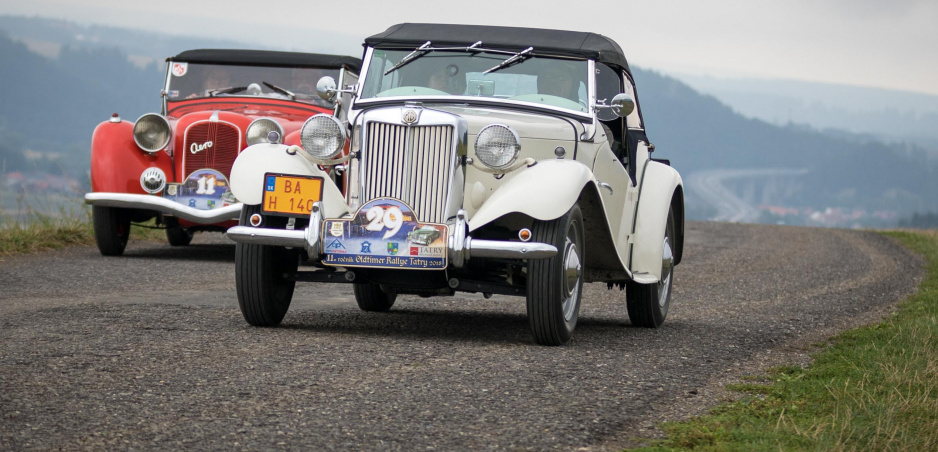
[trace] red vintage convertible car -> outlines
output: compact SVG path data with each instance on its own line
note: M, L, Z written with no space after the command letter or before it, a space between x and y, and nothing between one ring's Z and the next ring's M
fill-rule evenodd
M341 102L326 102L317 95L316 82L324 76L336 77L344 84L355 85L362 61L354 57L300 53L247 50L187 50L168 59L165 83L162 92L162 112L145 114L132 123L116 115L96 127L92 138L91 161L92 192L85 195L85 202L91 205L96 244L103 255L121 255L127 245L131 222L144 222L155 218L157 225L165 228L170 246L186 246L197 231L224 231L237 223L242 207L229 190L230 169L237 155L249 145L265 142L300 144L299 131L306 120L315 114L337 112Z

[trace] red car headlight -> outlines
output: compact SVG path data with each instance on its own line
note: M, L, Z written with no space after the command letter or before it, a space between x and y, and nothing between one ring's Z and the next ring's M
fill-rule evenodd
M152 153L157 152L165 148L169 143L171 136L171 129L169 123L163 116L152 113L142 115L134 125L133 132L134 140L139 147L144 151Z
M284 134L283 128L275 120L268 118L258 118L251 123L246 130L246 140L248 145L252 145L260 143L269 143L269 133L273 131L277 132L280 139L278 142L281 142Z

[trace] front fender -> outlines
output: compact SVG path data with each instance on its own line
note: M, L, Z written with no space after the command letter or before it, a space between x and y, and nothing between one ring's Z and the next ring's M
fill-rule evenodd
M92 191L117 193L146 194L140 183L140 176L147 169L153 167L160 168L165 174L169 182L173 182L173 175L171 157L165 152L147 153L137 146L133 138L133 123L126 121L114 122L104 121L95 128L92 138L90 167Z
M240 153L233 165L230 175L231 191L237 200L248 205L257 205L262 203L263 197L264 175L269 173L319 177L324 178L322 200L324 218L337 218L341 217L350 211L341 192L329 176L316 165L297 154L287 154L288 145L264 143L250 146Z
M678 172L669 166L649 160L643 174L637 209L634 238L630 261L630 270L638 280L641 275L654 276L656 282L661 277L663 244L668 213L675 193L683 190L683 182ZM678 224L684 218L677 218L684 213L675 211L675 234L684 229ZM676 236L675 241L681 241Z
M521 172L507 181L490 195L469 221L469 230L472 231L510 213L521 213L539 220L550 220L558 218L568 211L579 197L584 186L593 179L592 171L584 164L571 160L544 160Z

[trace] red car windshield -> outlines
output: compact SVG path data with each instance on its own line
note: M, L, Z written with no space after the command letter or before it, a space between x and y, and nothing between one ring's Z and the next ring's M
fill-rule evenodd
M321 77L328 76L339 79L339 69L265 67L171 62L166 99L171 102L200 98L217 97L257 97L292 100L322 107L331 108L329 104L316 94L316 84Z

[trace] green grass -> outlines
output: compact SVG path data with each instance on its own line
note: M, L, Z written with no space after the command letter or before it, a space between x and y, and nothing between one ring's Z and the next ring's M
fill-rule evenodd
M71 215L63 216L50 216L32 213L28 221L12 221L8 220L0 221L0 258L51 250L77 245L84 246L95 246L95 240L90 218L90 210L82 218ZM130 240L166 241L164 230L154 228L153 220L143 225L132 225Z
M927 274L919 292L901 304L898 312L882 323L845 332L834 338L833 345L819 354L808 368L790 367L771 369L764 378L752 379L730 388L744 394L740 400L718 406L705 416L682 422L663 424L667 437L642 450L754 451L803 450L843 451L892 450L924 451L938 449L938 232L887 232L927 259Z
M75 245L94 245L94 235L89 221L77 219L58 219L44 218L37 221L33 221L27 224L15 223L0 225L0 257L22 254L32 253Z

